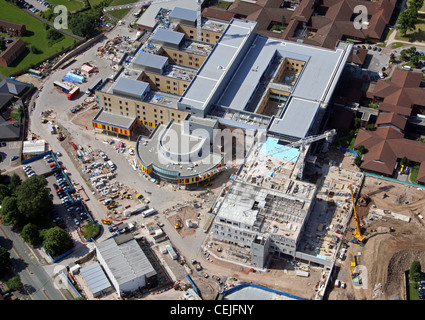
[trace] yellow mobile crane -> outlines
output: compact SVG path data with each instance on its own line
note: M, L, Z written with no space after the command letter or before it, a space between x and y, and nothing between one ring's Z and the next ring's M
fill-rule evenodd
M358 216L356 210L354 197L351 184L350 185L350 189L353 207L355 223L356 223L356 228L354 234L354 238L358 240L361 244L363 242L366 237L365 235L362 235L361 231L361 227Z

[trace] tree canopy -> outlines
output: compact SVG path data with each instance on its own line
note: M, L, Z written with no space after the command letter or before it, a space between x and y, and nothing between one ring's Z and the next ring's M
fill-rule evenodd
M27 223L23 228L20 234L21 237L24 241L33 245L39 244L41 241L40 233L38 227L31 223Z
M53 205L52 196L48 187L47 189L47 179L43 176L37 175L25 180L22 184L17 187L15 192L17 201L18 210L25 217L27 222L31 222L37 225L42 224L46 222L46 218L51 218L48 216Z
M43 247L52 257L56 257L68 251L73 247L73 243L71 238L69 234L65 231L58 227L54 227L47 230L44 235Z
M0 273L1 275L5 272L7 268L10 264L10 253L3 247L1 247L0 250Z
M421 8L423 6L424 0L414 0L410 1L409 7L399 15L398 23L397 28L401 31L402 35L406 35L407 31L411 30L409 31L415 30L415 27L418 21L418 12Z

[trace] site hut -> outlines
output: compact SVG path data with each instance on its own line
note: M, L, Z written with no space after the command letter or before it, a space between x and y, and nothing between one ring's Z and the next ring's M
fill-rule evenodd
M183 123L177 123L173 121L166 125L161 125L156 128L148 138L140 136L136 145L136 152L138 163L141 169L155 179L181 185L191 185L205 182L210 180L218 173L226 168L224 165L224 158L221 152L217 152L211 147L213 132L218 126L218 121L214 119L207 119L188 116ZM202 129L203 135L195 135L196 129Z
M28 159L35 156L42 154L46 152L46 141L44 140L31 140L29 141L24 141L23 143L22 156L23 159Z
M131 234L122 234L118 236L113 237L96 244L96 256L106 273L117 293L119 297L126 292L132 292L142 288L151 288L157 286L157 273L136 240Z
M79 271L94 298L98 298L109 293L113 292L114 288L100 265L97 261L93 263L79 269Z

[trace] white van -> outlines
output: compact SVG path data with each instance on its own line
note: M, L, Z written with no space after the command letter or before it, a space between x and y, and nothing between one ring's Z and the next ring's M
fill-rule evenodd
M110 170L115 170L116 168L115 164L110 160L108 162L107 160L107 165L112 169Z
M410 66L406 65L405 65L401 68L405 70L411 71L412 69Z
M157 211L157 210L153 208L143 211L141 215L143 216L141 217L147 217L152 215L158 212Z

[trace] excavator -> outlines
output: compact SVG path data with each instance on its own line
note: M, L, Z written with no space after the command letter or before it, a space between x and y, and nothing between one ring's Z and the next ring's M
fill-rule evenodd
M354 217L356 225L355 231L354 233L354 237L358 242L363 243L366 237L365 235L362 235L361 230L361 226L356 210L356 206L353 193L351 183L350 185L350 189L353 206Z

